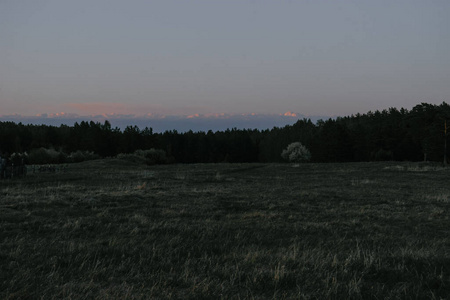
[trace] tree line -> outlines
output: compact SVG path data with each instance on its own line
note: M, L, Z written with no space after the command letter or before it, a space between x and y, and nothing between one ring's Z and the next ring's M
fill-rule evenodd
M310 119L300 119L295 124L265 130L232 128L224 131L177 132L176 130L169 130L162 133L154 133L151 127L141 129L136 126L128 126L123 130L112 127L108 120L103 123L82 121L71 126L27 125L11 122L0 122L0 156L7 157L14 153L35 152L44 149L59 154L62 162L70 156L76 157L77 153L86 153L93 157L114 157L120 154L128 154L147 149L156 149L164 151L168 162L185 163L250 162L282 162L281 152L291 143L299 142L311 152L311 162L348 162L389 160L406 161L444 161L447 134L445 126L450 127L450 106L444 102L439 105L423 103L414 106L411 110L394 108L319 121L314 124Z

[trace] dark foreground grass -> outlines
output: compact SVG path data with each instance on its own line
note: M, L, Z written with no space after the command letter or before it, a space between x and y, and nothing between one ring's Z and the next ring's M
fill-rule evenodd
M234 164L178 165L147 167L132 165L116 160L103 160L69 166L67 173L51 174L31 174L28 178L0 181L0 299L233 299L447 299L450 294L450 171L439 166L402 163L307 164L296 167L286 164Z

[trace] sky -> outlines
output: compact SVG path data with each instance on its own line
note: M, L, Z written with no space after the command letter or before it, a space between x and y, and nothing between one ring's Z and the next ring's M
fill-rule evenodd
M354 0L297 0L241 0L237 1L193 0L130 1L106 0L0 0L0 120L6 116L43 118L54 117L104 116L111 119L135 118L160 119L167 116L211 120L216 116L272 116L291 122L298 116L343 116L394 107L410 109L421 102L437 104L450 100L450 0Z

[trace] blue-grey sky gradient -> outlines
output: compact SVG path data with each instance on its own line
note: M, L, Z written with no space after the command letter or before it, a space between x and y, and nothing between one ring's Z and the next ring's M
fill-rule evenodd
M0 115L15 114L31 115L61 112L83 114L111 113L142 114L246 113L275 114L291 111L306 115L346 115L391 107L411 108L420 102L439 103L450 100L450 0L378 0L332 1L314 0L294 1L244 1L196 1L40 0L1 0L0 5Z

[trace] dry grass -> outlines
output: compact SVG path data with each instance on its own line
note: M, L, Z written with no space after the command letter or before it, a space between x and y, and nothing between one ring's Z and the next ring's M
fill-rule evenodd
M450 293L450 260L448 170L443 168L423 169L422 165L374 163L348 164L308 164L295 167L285 164L234 164L178 165L147 167L127 164L115 159L71 165L65 174L32 174L24 180L0 181L0 299L149 299L391 299L446 299Z

